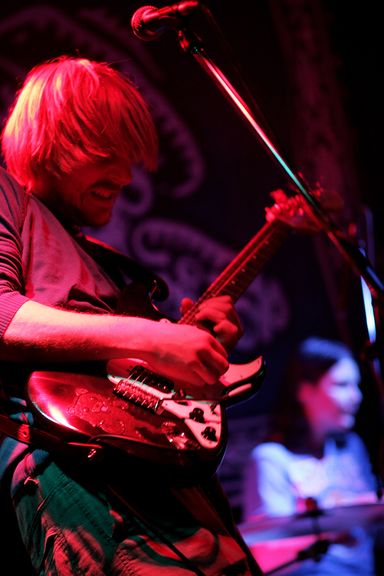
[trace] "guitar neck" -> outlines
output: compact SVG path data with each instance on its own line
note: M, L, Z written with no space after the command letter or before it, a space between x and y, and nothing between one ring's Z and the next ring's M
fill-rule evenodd
M201 303L210 298L225 295L230 295L235 303L256 277L264 265L275 253L289 235L292 230L291 226L282 220L275 218L264 225L261 229L245 246L237 256L223 271L198 300L179 321L179 323L188 324L194 324L196 312Z

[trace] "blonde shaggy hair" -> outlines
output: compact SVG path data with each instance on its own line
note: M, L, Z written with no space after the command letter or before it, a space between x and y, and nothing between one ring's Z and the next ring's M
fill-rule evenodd
M141 163L149 170L155 169L157 162L157 135L148 106L132 81L106 63L67 56L63 56L38 65L30 71L17 95L2 134L2 152L8 171L31 192L37 179L68 174L76 167L106 159L118 159L132 164Z

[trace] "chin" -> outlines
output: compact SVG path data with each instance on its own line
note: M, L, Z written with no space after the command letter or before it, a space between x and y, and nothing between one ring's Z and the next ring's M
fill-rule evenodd
M106 215L105 215L93 218L89 218L86 224L87 226L94 227L101 227L106 225L110 222L111 218L110 214Z
M345 432L349 431L350 430L354 427L355 423L355 417L352 415L345 415L342 420L340 424L340 431Z

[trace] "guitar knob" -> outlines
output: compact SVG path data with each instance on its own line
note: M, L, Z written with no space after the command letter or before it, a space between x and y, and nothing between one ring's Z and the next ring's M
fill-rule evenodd
M202 408L195 407L189 414L189 418L195 421L201 423L205 423L204 412Z
M217 439L216 430L211 426L207 426L202 432L202 436L206 439L212 441L217 441Z

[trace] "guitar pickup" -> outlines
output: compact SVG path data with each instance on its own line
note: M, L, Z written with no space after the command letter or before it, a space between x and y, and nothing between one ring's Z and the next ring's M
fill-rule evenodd
M129 371L128 378L131 382L135 381L139 381L140 383L166 393L168 394L173 391L173 383L168 379L153 372L147 368L140 365L136 365Z

